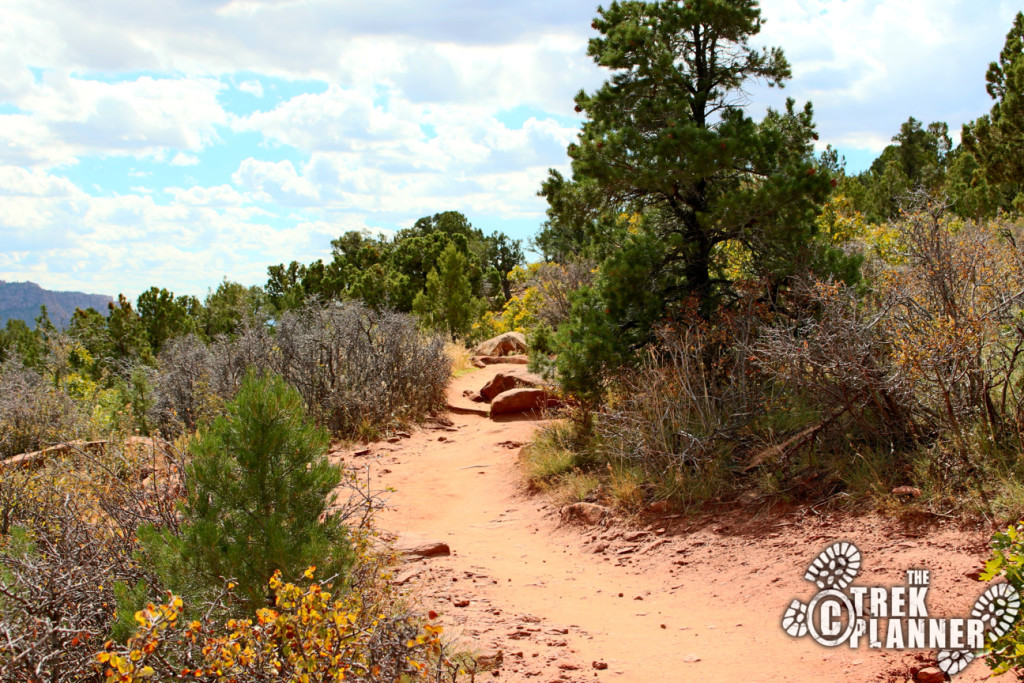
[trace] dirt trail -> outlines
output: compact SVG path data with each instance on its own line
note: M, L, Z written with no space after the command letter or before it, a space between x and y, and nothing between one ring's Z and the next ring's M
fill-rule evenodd
M344 458L351 464L368 469L376 485L395 488L379 523L392 532L448 542L453 555L406 564L398 578L426 608L439 612L448 632L474 651L501 650L504 660L499 672L478 675L478 680L533 681L904 681L933 659L935 652L891 652L843 647L828 649L784 634L779 622L792 598L808 601L817 590L802 578L808 564L828 544L837 540L855 541L865 557L858 585L904 585L907 568L930 568L932 581L927 604L932 617L965 616L984 586L964 576L986 557L987 532L966 532L947 526L902 524L872 516L831 521L808 511L750 519L735 508L700 521L665 518L644 527L562 527L553 502L525 492L517 462L520 445L528 442L539 423L524 418L495 421L481 415L455 413L452 428L425 429L395 443L373 444L368 455ZM498 364L456 379L449 390L452 402L459 402L463 389L477 389L503 367ZM954 680L975 681L988 676L983 663L975 663Z

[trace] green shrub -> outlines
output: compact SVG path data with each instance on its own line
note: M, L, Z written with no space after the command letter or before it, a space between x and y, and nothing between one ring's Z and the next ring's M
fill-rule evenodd
M1018 594L1024 594L1024 529L1020 525L1007 528L1006 532L997 532L992 537L992 556L986 565L985 572L980 576L980 581L989 581L998 576L1002 576L1017 590ZM1004 673L1010 670L1024 667L1024 624L1019 616L1013 626L1002 636L994 640L986 638L986 661L996 674Z
M322 576L344 575L351 557L346 528L328 512L343 473L324 456L329 440L327 431L307 418L300 394L277 376L261 376L249 371L235 399L226 406L226 415L215 420L190 447L194 459L187 468L187 498L182 508L184 518L178 535L169 530L142 529L140 538L152 563L169 587L187 597L205 597L229 580L237 582L237 594L252 606L274 601L265 587L276 570L287 580L297 579L308 566L319 566Z

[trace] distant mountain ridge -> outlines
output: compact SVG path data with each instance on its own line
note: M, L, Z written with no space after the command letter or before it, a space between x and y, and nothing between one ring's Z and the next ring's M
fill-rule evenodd
M114 299L107 295L93 294L71 291L55 291L47 290L32 282L9 282L0 280L0 326L6 325L7 319L19 319L25 321L31 329L34 325L35 318L39 315L41 306L45 305L51 321L59 328L67 327L76 308L94 308L105 316L108 312L108 303Z

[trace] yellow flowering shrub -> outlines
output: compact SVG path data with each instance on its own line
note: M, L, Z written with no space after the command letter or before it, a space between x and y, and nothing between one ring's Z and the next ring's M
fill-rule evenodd
M220 625L209 619L197 619L184 624L182 599L172 595L163 605L150 604L134 616L139 628L123 647L110 642L95 657L96 667L107 683L138 683L157 680L228 682L285 681L293 683L314 683L344 681L425 681L432 663L442 657L441 627L432 623L420 624L409 615L388 616L369 608L356 591L338 597L314 579L312 566L305 574L310 584L302 586L282 581L276 572L268 584L274 595L274 606L257 609L252 619L230 619Z

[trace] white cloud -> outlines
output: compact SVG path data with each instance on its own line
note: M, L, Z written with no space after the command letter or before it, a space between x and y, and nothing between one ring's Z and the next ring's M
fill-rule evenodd
M23 113L0 115L0 163L49 166L70 164L87 155L121 155L160 158L172 150L198 151L218 140L214 126L227 123L227 115L216 98L223 86L219 81L207 78L155 78L144 76L131 81L111 83L77 77L65 72L50 72L23 92L14 102ZM189 155L181 155L175 159L187 160Z
M225 276L250 283L262 282L267 263L326 256L330 239L347 229L407 225L417 217L451 208L478 216L541 222L545 205L535 194L549 167L566 168L565 146L575 137L573 96L580 88L595 89L606 75L585 55L596 0L482 2L393 0L169 0L157 4L124 0L7 0L0 29L0 277L37 279L46 286L117 293L159 284L199 293ZM965 0L862 0L763 0L764 43L784 47L795 76L782 92L753 89L753 114L790 96L814 102L821 140L847 149L880 150L908 116L949 122L953 131L991 106L984 89L984 71L1001 47L1015 8L1008 0L992 0L983 9Z
M248 158L242 162L239 168L232 176L233 182L244 189L254 192L258 200L275 202L285 205L293 205L308 206L316 203L318 198L316 190L308 180L300 176L290 161L270 162Z
M193 166L199 164L200 161L198 157L194 155L181 152L179 152L171 159L170 164L177 166Z
M238 85L238 89L242 91L250 94L258 98L262 98L264 93L263 86L259 81L253 80L249 80L243 82Z

